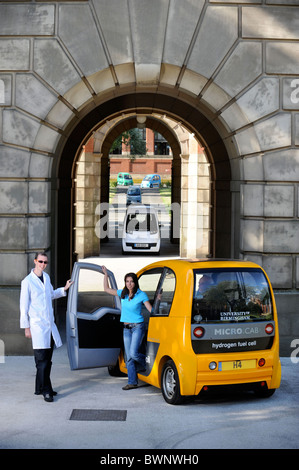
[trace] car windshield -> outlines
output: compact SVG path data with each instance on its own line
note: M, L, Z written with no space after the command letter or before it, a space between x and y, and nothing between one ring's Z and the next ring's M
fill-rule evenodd
M124 177L124 179L131 179L131 176L127 174L125 174Z
M145 177L144 180L145 181L149 181L152 177L153 176L149 175Z
M133 233L133 231L147 231L152 233L156 233L158 229L157 224L157 220L154 213L133 213L128 215L126 223L126 232L129 233Z
M273 313L270 290L267 280L263 272L257 268L238 269L230 268L225 269L221 268L217 269L194 270L194 288L192 314L192 322L198 323L203 322L231 322L248 321L273 320Z
M129 195L135 196L140 195L140 189L138 188L130 188L127 193Z

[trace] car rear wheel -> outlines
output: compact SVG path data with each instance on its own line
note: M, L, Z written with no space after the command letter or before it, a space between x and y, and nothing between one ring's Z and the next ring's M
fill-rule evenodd
M163 367L161 378L161 388L163 397L168 404L176 405L182 403L183 399L180 393L180 387L179 378L176 367L173 361L169 360Z

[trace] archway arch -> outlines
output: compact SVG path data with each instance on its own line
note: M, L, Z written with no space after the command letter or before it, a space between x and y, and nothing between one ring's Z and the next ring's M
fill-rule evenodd
M72 121L64 133L66 137L62 138L57 148L55 161L57 164L53 166L53 181L57 181L57 185L53 185L52 200L57 212L57 217L53 224L53 231L57 226L57 237L52 237L53 240L64 240L64 244L58 243L53 249L57 260L56 267L58 280L63 279L68 276L73 262L71 241L70 236L72 225L71 206L72 208L73 166L78 150L89 138L93 131L108 119L118 116L126 112L133 112L137 114L150 114L154 112L165 114L175 121L184 125L189 131L193 133L202 144L211 165L211 199L212 255L219 257L228 257L233 255L231 247L231 197L230 193L231 171L229 156L221 135L216 128L221 126L219 122L212 123L199 107L197 102L192 103L190 99L171 95L162 90L159 92L135 92L126 90L125 94L103 101L95 108L81 111L82 116L77 116L76 122ZM207 115L211 114L209 110L205 110Z
M180 141L176 133L163 118L156 115L143 114L146 120L146 127L154 131L161 133L167 141L171 148L174 162L172 169L172 181L174 185L172 189L172 202L176 202L180 203L180 196L179 192L180 186L180 163L178 163L183 152L184 142ZM95 145L95 151L98 151L102 156L101 160L102 164L102 168L101 175L106 175L105 171L107 170L108 165L109 151L114 141L122 132L138 127L137 117L141 114L131 116L129 113L129 116L122 116L115 124L111 126L107 132L103 137L99 145ZM108 194L101 194L105 197L100 198L105 201L108 201Z
M138 115L130 113L124 114L105 122L96 130L87 145L83 147L76 163L74 178L76 182L75 189L75 252L80 258L88 256L98 256L102 249L102 241L114 240L113 252L121 247L117 240L119 236L119 223L122 223L123 211L122 203L120 201L123 197L119 192L112 205L108 206L110 191L109 181L110 177L110 149L115 139L123 132L139 127L139 121L142 117L143 127L162 134L171 148L172 152L168 160L171 164L171 203L168 210L157 207L160 219L164 221L162 254L167 246L167 252L178 251L178 247L171 249L170 244L180 244L181 194L181 155L189 154L189 145L190 135L188 131L164 115L156 114ZM146 155L134 157L129 166L141 165L146 170L145 161L153 157ZM145 193L144 198L147 203L154 203ZM108 230L110 217L113 221L111 226L110 235ZM201 212L208 212L207 207ZM128 167L126 171L134 171Z

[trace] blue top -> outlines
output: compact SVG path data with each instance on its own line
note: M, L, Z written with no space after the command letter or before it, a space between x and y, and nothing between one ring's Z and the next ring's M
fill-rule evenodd
M129 323L140 323L144 321L144 319L141 313L142 305L145 302L149 300L147 294L139 289L138 289L134 296L134 298L130 300L127 294L124 299L121 299L121 317L119 321ZM123 289L118 289L117 294L120 298Z

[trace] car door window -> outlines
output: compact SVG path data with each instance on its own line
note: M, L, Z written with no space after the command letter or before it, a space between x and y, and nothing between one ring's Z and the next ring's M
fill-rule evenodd
M122 335L120 326L119 317L113 313L106 313L103 317L96 321L91 321L88 319L79 317L77 321L78 326L79 348L114 348L121 344ZM93 270L81 268L79 272L78 280L77 307L77 312L90 314L90 318L94 312L100 308L107 307L113 309L115 308L115 301L116 297L106 293L103 288L103 273Z
M145 292L148 296L150 303L153 305L158 284L160 280L162 272L163 272L163 267L159 268L151 269L145 272L140 276L138 280L140 289Z
M88 269L80 269L78 283L77 310L78 312L91 314L100 307L104 307L115 308L115 301L114 296L108 294L104 291L103 286L103 274L96 271L92 271Z
M175 275L173 271L169 268L165 268L160 280L157 290L155 300L154 302L152 316L168 316L170 312L171 307L175 291L176 281Z

